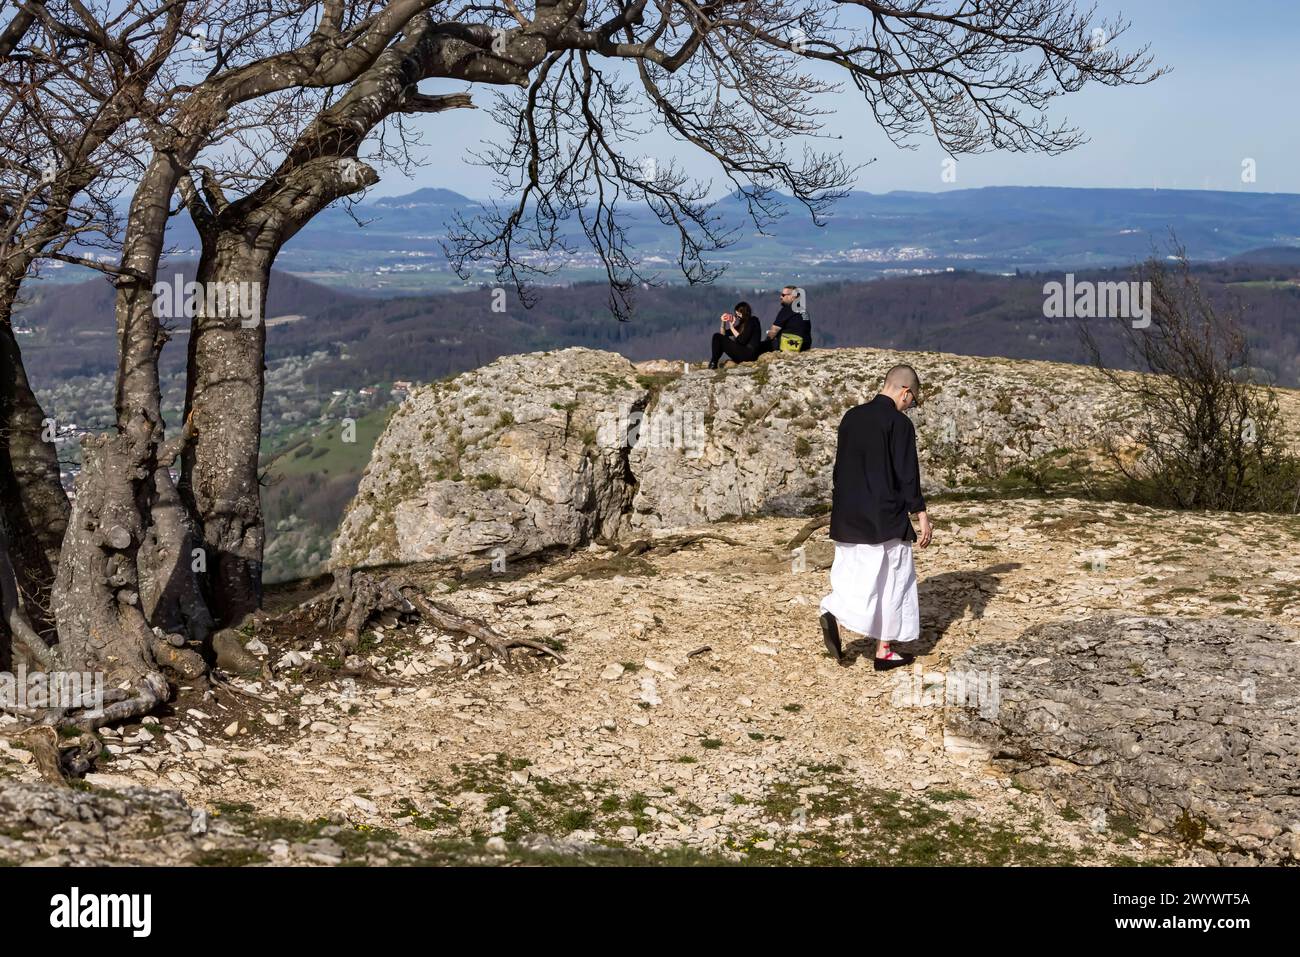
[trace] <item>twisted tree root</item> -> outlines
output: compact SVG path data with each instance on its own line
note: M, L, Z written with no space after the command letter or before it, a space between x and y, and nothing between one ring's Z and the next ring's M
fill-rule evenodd
M540 643L526 639L514 638L505 638L484 623L471 618L463 617L445 606L415 594L407 599L419 610L420 614L442 630L471 636L486 644L499 656L509 661L511 657L511 649L519 647L527 648L552 657L563 664L564 659L552 649ZM406 585L399 588L413 587Z
M512 649L525 648L563 663L564 659L552 649L541 643L527 639L504 637L485 622L464 615L421 594L419 586L408 579L396 576L377 577L368 573L353 574L352 569L339 569L334 586L326 595L312 601L324 602L327 627L332 629L343 623L342 645L346 653L357 648L362 631L374 617L387 613L415 616L445 631L469 636L483 643L498 657L510 662Z
M2 735L33 753L35 765L43 780L61 787L70 787L69 779L73 777L79 778L89 770L100 749L100 742L93 734L84 731L71 737L61 737L59 729L48 723L25 726Z
M830 525L831 519L830 513L812 519L806 523L796 536L787 543L786 550L792 550L803 544L816 530Z

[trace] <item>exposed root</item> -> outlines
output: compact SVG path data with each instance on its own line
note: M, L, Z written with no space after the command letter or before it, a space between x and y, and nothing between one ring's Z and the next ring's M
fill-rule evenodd
M500 634L485 622L461 614L446 606L427 598L417 584L399 576L378 576L367 573L353 574L349 568L337 571L335 585L329 592L307 604L320 603L324 609L326 626L332 630L342 623L341 643L345 656L357 648L362 632L371 620L386 615L419 619L444 631L471 637L488 647L493 654L509 662L514 649L523 648L564 662L560 655L542 643L522 638L509 638ZM377 673L367 665L367 677L376 677Z
M543 644L526 639L503 637L488 625L475 619L462 616L447 607L416 594L407 598L419 611L421 616L444 631L470 636L486 644L500 657L510 660L512 649L522 647L550 656L562 663L564 659L556 652ZM413 586L404 585L399 587L399 591Z
M62 770L59 757L58 734L54 728L47 725L28 728L13 736L12 740L29 750L33 754L35 766L45 781L63 787L70 787L69 783Z
M819 529L830 525L831 518L830 513L816 517L807 522L799 532L786 546L787 551L797 548L810 538L813 533Z
M333 667L311 659L303 663L300 669L306 673L323 675L329 677L345 677L364 678L379 684L394 687L410 687L409 683L396 678L386 676L377 671L369 662L362 662L358 664L350 664L346 662L341 666Z
M276 699L258 694L239 687L230 682L220 669L213 668L208 675L208 679L214 689L226 692L234 696L238 696L268 704L276 704Z
M193 680L205 675L208 670L207 662L197 652L187 648L175 646L166 639L155 637L150 641L150 649L156 662L161 666L170 670L184 680Z
M123 722L146 715L169 697L169 689L165 678L159 672L152 672L142 677L136 689L136 693L110 703L105 695L105 707L86 713L68 723L84 730L91 730L111 724Z
M526 604L532 604L532 599L538 589L530 589L528 591L498 599L493 604L497 607L503 607L518 602L522 602Z
M35 765L43 780L61 787L68 787L70 778L83 776L92 766L101 746L94 734L83 732L69 736L61 736L60 731L50 724L37 724L6 733L5 737L32 753Z

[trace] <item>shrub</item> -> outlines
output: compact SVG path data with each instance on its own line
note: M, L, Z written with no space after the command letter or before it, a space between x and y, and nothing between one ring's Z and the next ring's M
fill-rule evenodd
M1130 496L1141 502L1164 507L1242 511L1296 512L1300 505L1300 462L1287 446L1287 424L1282 420L1275 392L1252 366L1239 303L1223 311L1209 303L1181 248L1177 246L1173 270L1153 257L1137 269L1137 280L1150 282L1149 326L1135 329L1129 318L1115 319L1125 364L1139 371L1127 374L1110 367L1085 320L1079 328L1095 365L1126 399L1124 411L1116 417L1104 451L1125 478Z

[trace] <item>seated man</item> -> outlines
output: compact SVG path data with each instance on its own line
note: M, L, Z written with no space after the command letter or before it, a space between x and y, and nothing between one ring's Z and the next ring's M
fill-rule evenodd
M808 351L811 347L811 324L807 314L804 299L804 292L801 288L788 285L782 288L780 295L781 308L760 348L761 352L775 351L790 352L799 352Z
M752 313L750 305L746 302L738 302L734 308L734 313L724 313L721 318L721 330L712 336L712 357L709 363L709 369L716 369L720 360L724 353L737 363L755 360L760 352L761 336L761 329L759 321Z

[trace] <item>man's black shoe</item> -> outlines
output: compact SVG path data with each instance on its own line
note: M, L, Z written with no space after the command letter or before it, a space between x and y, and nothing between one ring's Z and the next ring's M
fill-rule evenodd
M820 621L825 645L833 658L840 661L842 657L842 648L836 618L829 612L823 612L820 617Z
M891 670L895 668L905 666L913 662L914 656L900 654L898 658L892 659L873 658L873 664L874 670L878 672Z

